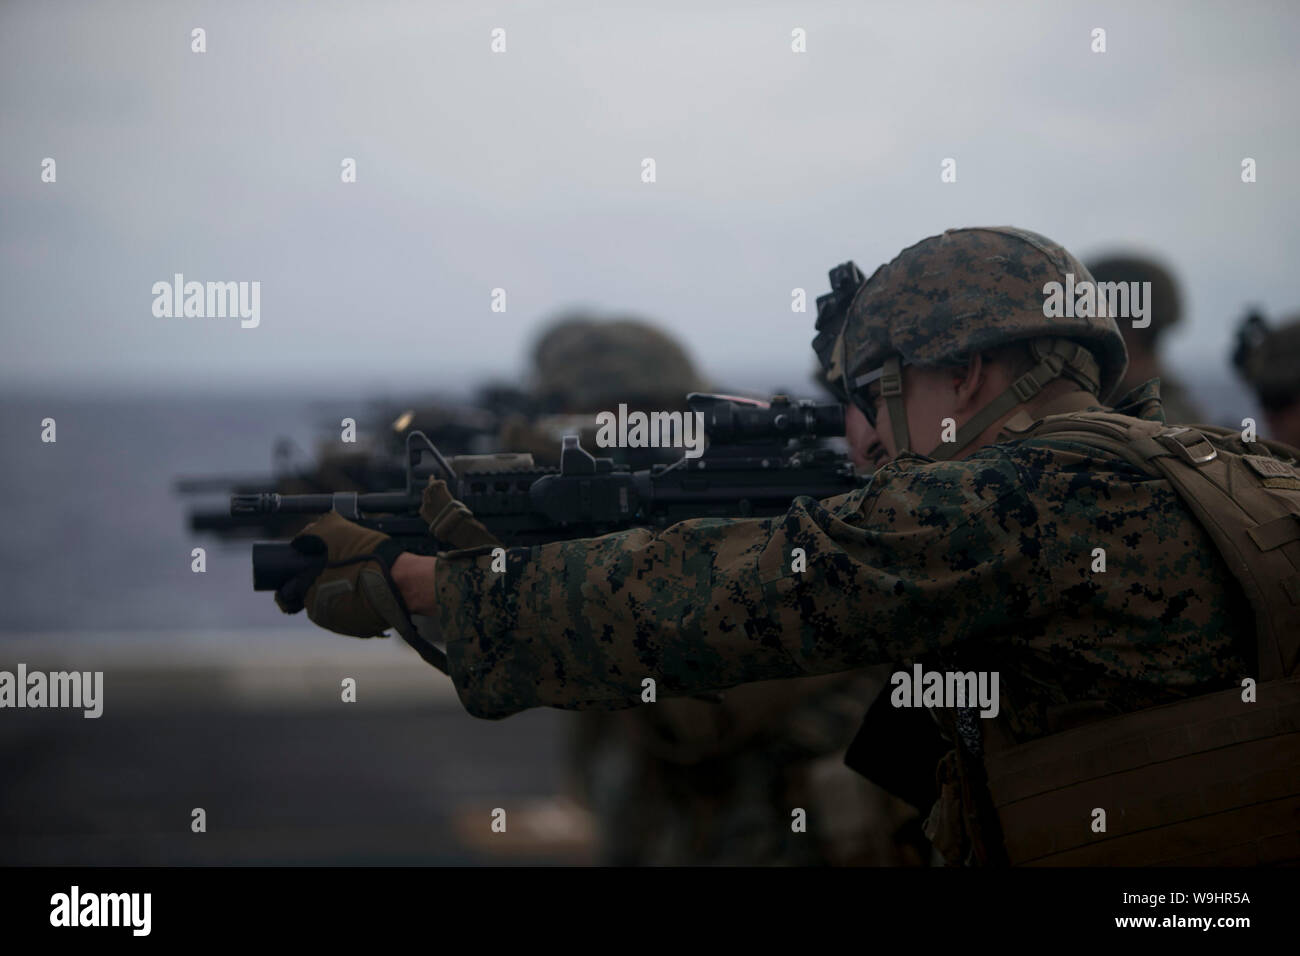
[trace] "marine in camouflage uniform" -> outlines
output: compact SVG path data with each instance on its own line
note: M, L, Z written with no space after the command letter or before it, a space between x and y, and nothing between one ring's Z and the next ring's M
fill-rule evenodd
M764 680L889 663L979 657L983 669L1004 673L1003 705L1019 738L1047 734L1053 709L1098 697L1124 712L1220 688L1244 672L1248 633L1220 557L1169 486L1091 448L1067 443L1009 441L976 449L961 460L933 461L907 453L880 470L866 488L821 502L801 497L781 519L692 519L657 533L643 529L507 552L504 588L489 568L489 558L469 551L438 559L435 602L458 692L470 713L495 719L533 706L629 706L639 702L642 678L652 676L666 697ZM1003 345L1028 314L1034 336L1049 321L1098 350L1106 393L1120 378L1126 356L1112 319L1049 320L1042 317L1044 282L1087 270L1056 244L1019 230L955 230L911 248L871 279L855 302L848 333L864 339L849 346L867 366L891 352L944 355ZM1162 418L1156 387L1119 401L1117 409ZM1090 576L1091 550L1101 545L1114 557L1104 580ZM878 329L911 316L909 339L881 337ZM809 556L805 573L790 570L795 547ZM940 300L934 287L954 290Z
M1096 715L1124 713L1223 689L1254 672L1251 612L1214 544L1171 485L1094 446L1064 440L1017 438L1023 426L1047 414L1099 407L1126 370L1126 351L1113 319L1044 317L1044 283L1088 275L1084 266L1060 246L1028 230L998 227L949 231L910 247L872 276L858 292L828 354L830 377L892 437L894 457L863 489L822 501L799 497L781 518L688 520L661 531L632 530L590 539L507 550L505 576L493 573L484 548L408 560L397 585L417 612L437 615L457 693L470 714L498 719L531 707L623 708L640 706L643 679L654 678L661 698L765 680L825 674L880 665L1000 673L1000 714L1015 741L1032 740L1065 727L1084 705ZM954 440L920 455L909 450L908 413L925 398L907 384L926 371L977 362L1020 343L1033 367L961 424ZM360 588L364 598L305 600L314 621L345 633L375 632L394 619L379 588ZM1123 414L1161 420L1158 388L1153 382L1114 405ZM348 534L321 527L332 557L353 553ZM1097 546L1110 555L1105 575L1089 572ZM795 548L807 554L806 570L793 570Z
M1159 379L1161 399L1166 420L1174 423L1207 421L1204 411L1196 401L1191 389L1169 369L1161 356L1169 331L1180 323L1183 316L1181 288L1168 268L1148 256L1116 254L1099 257L1087 265L1096 282L1150 282L1150 324L1144 328L1134 328L1131 320L1119 319L1118 326L1123 336L1129 357L1128 369L1116 392L1122 396L1152 379Z

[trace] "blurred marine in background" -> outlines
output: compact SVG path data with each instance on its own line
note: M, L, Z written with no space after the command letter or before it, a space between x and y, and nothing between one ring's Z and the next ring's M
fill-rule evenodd
M1128 370L1116 393L1122 395L1138 388L1151 379L1159 379L1159 390L1166 420L1171 423L1206 421L1205 412L1198 404L1193 393L1167 368L1161 356L1167 333L1182 320L1182 297L1179 284L1168 267L1149 257L1130 254L1113 254L1095 258L1087 267L1097 283L1150 282L1150 324L1144 328L1134 328L1131 322L1118 322L1129 356Z
M1238 330L1237 346L1233 358L1235 367L1253 389L1264 415L1271 437L1300 450L1300 313L1271 328L1259 312L1251 312L1242 322Z

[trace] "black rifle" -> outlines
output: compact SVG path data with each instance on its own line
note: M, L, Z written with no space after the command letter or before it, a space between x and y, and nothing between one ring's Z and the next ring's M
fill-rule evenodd
M506 548L593 536L634 527L664 528L684 519L707 517L759 517L783 514L797 496L824 498L846 493L863 485L846 454L823 445L821 438L844 435L844 406L774 397L769 403L694 392L686 397L691 411L702 413L708 447L701 456L634 472L584 451L575 435L563 438L560 468L537 468L530 455L510 454L459 456L447 461L421 432L408 434L405 488L391 492L284 495L272 493L236 495L231 498L231 516L318 515L334 510L352 521L400 540L405 551L433 555L441 548L418 513L428 474L439 474L449 489ZM323 559L305 556L285 542L253 544L254 590L275 590L302 571L324 564ZM424 459L427 452L437 464L436 470Z

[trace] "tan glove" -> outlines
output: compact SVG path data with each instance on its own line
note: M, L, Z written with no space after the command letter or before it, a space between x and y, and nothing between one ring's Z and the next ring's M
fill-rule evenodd
M443 480L431 477L423 493L420 515L429 525L430 533L449 550L465 549L483 546L500 546L500 543L460 500L453 498Z
M291 543L301 553L325 558L324 566L301 574L276 591L276 602L285 613L295 613L306 608L308 617L316 624L334 632L357 637L386 636L381 633L389 627L402 631L413 628L406 606L391 579L391 565L402 550L388 535L364 528L345 519L336 512L331 512L305 528Z

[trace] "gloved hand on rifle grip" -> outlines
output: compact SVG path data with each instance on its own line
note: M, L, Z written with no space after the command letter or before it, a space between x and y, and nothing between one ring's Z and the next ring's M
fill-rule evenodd
M306 608L309 619L318 625L334 632L357 637L379 636L389 627L402 631L413 628L406 606L392 581L391 566L403 549L387 535L364 528L345 519L334 511L308 525L290 544L304 555L323 557L326 563L296 576L274 593L277 604L285 613L295 613Z

